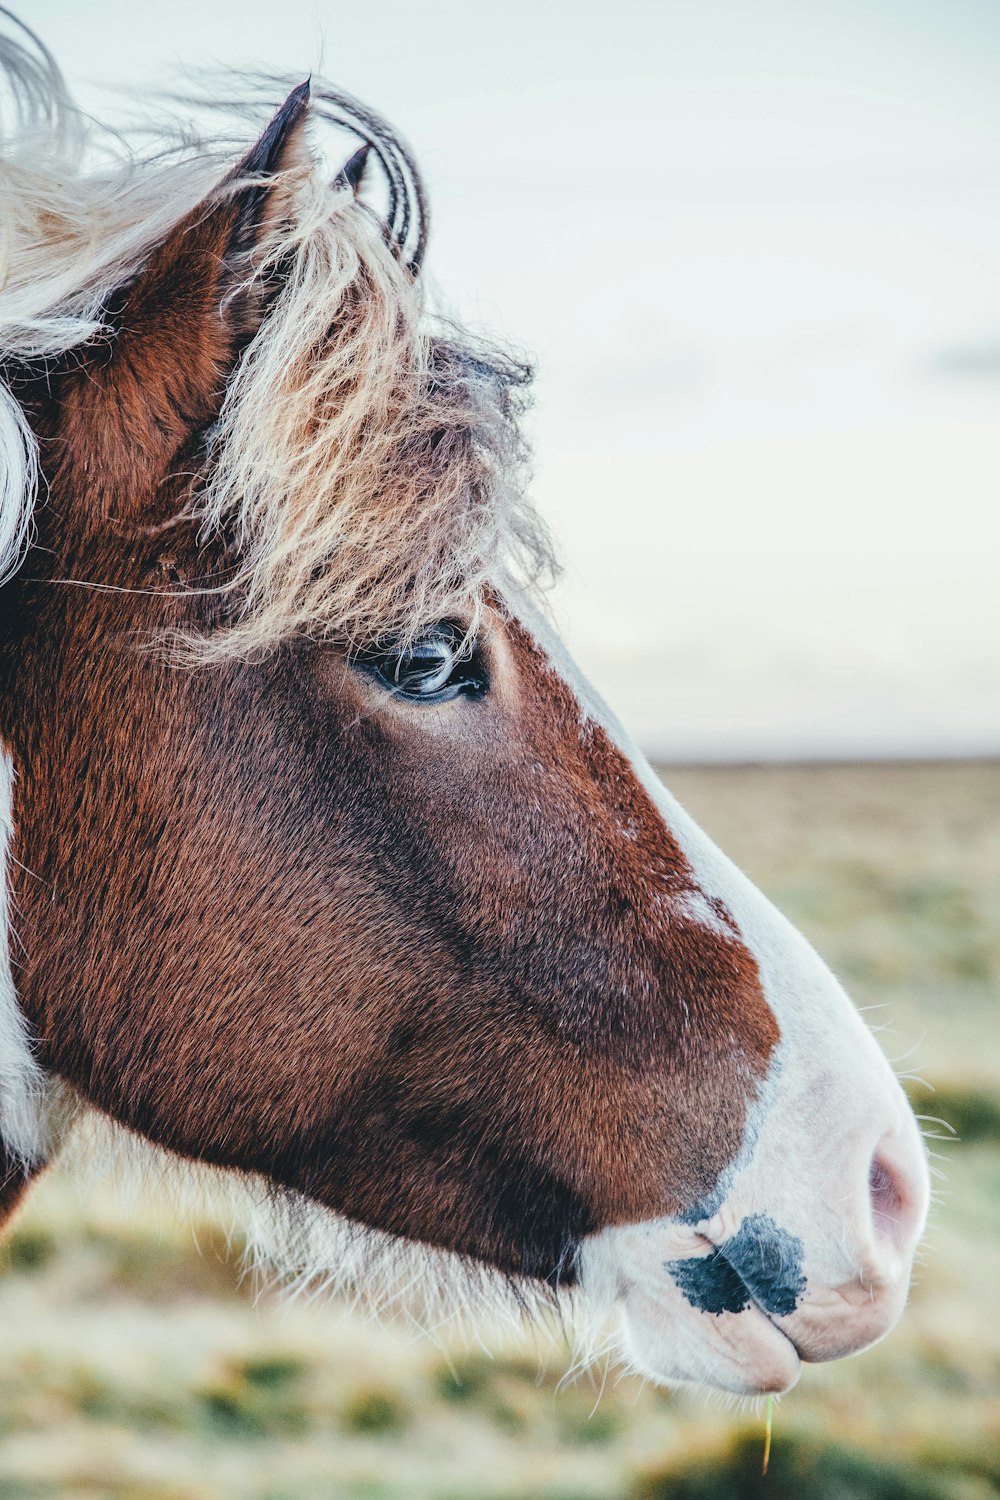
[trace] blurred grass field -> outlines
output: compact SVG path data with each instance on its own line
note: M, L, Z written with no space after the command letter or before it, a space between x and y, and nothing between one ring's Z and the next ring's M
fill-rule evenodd
M0 1500L326 1500L331 1497L431 1500L680 1500L984 1500L1000 1491L1000 764L672 769L666 781L704 826L808 934L867 1011L922 1113L951 1121L961 1137L939 1149L938 1199L909 1308L897 1333L868 1355L811 1369L776 1411L770 1473L761 1478L762 1424L758 1413L703 1396L667 1394L599 1367L562 1386L568 1347L556 1334L508 1332L487 1350L442 1331L432 1340L330 1304L258 1295L240 1276L240 1249L221 1222L183 1223L155 1199L128 1205L52 1173L35 1191L0 1254Z

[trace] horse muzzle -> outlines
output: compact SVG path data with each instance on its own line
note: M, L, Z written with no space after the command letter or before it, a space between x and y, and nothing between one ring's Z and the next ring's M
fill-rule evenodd
M764 1191L757 1162L738 1175L715 1214L691 1224L668 1218L606 1229L585 1244L582 1259L583 1283L615 1296L621 1305L626 1354L642 1372L664 1383L701 1383L743 1395L787 1391L799 1377L801 1363L831 1360L861 1351L891 1331L905 1306L915 1250L925 1222L928 1198L927 1162L915 1121L904 1106L888 1130L841 1142L840 1149L819 1162L816 1176L788 1177ZM840 1165L835 1177L828 1168L834 1158Z

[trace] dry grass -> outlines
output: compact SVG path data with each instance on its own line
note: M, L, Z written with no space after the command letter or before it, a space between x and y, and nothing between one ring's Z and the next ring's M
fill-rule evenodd
M667 780L698 818L803 927L850 985L877 1022L891 1025L888 1047L942 1088L924 1107L961 1120L966 1139L944 1150L946 1176L913 1298L902 1326L886 1344L859 1359L809 1371L776 1413L771 1473L759 1483L760 1424L705 1398L672 1396L595 1371L559 1390L567 1350L539 1334L501 1339L492 1359L474 1346L417 1339L406 1328L374 1328L343 1309L255 1297L238 1279L239 1251L211 1221L192 1232L155 1203L123 1208L110 1196L82 1201L72 1184L53 1176L36 1193L3 1254L0 1300L0 1500L321 1500L342 1496L458 1500L744 1500L808 1495L811 1500L981 1500L1000 1491L1000 1047L995 1011L1000 969L1000 765L673 770Z
M1000 1029L995 1022L1000 973L1000 767L996 763L809 766L671 770L666 780L699 821L809 936L863 1007L871 1007L870 1024L888 1028L883 1045L904 1067L951 1085L996 1087L1000 1078Z

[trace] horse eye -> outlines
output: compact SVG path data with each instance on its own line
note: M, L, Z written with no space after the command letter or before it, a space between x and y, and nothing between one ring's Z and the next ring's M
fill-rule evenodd
M459 627L444 624L429 628L404 649L362 653L356 659L358 664L370 671L380 683L396 696L425 703L441 703L459 695L480 696L489 688L489 679L482 656L475 642L467 643Z

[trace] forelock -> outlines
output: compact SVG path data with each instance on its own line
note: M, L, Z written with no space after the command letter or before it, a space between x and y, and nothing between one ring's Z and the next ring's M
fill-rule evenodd
M527 455L520 425L531 375L524 363L471 340L427 311L421 283L387 239L377 219L347 191L330 189L313 170L299 185L293 219L282 226L250 274L280 277L280 291L230 381L219 420L210 434L206 475L191 504L204 529L232 540L236 557L227 623L194 646L203 659L252 652L297 635L320 636L351 646L411 638L423 625L448 618L474 624L489 588L508 576L532 583L553 569L547 532L525 495Z
M396 133L373 112L319 81L312 82L313 115L370 142L383 182L384 211L375 215L315 157L288 172L289 206L245 274L268 282L269 311L233 372L187 504L205 538L220 537L230 565L223 574L221 622L185 647L199 661L257 653L298 635L318 636L350 645L410 637L426 623L455 618L472 630L488 593L540 582L554 569L547 531L526 497L527 457L521 426L531 375L524 362L478 342L431 312L419 271L426 239L426 206L418 169ZM0 362L7 370L64 358L112 337L105 312L167 234L227 174L245 147L246 120L257 121L290 80L237 75L214 81L210 99L225 127L210 137L162 121L138 135L108 131L75 108L52 58L29 38L0 37L0 68L7 87L0 157ZM0 383L0 581L18 566L29 543L37 473L36 443L12 386Z

